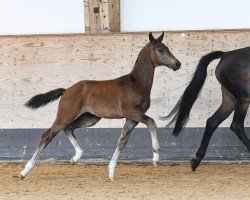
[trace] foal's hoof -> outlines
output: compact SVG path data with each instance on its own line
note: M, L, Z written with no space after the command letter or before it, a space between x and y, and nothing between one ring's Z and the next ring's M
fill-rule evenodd
M70 160L70 163L73 165L77 164L76 163L73 158Z
M156 166L158 166L159 161L153 161L153 165Z
M112 182L116 181L115 180L114 177L109 177L109 181Z
M200 162L195 159L192 159L190 162L192 171L195 172L196 168L199 166Z
M26 177L24 176L20 173L19 175L19 179L22 180Z

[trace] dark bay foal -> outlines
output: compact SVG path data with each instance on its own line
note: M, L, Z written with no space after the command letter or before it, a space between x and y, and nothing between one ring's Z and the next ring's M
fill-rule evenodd
M153 82L155 67L162 65L166 66L174 70L178 70L181 64L172 54L166 46L162 42L164 33L156 40L150 32L149 37L150 42L142 49L135 63L133 70L127 75L112 80L102 81L98 81L84 80L77 83L67 89L60 88L46 93L37 95L31 98L26 104L26 106L35 109L45 105L61 97L58 107L57 116L50 129L45 132L31 160L26 164L25 169L21 171L20 178L24 178L31 170L41 152L62 129L71 142L74 147L76 152L70 161L75 164L82 155L83 151L73 132L77 128L94 126L101 118L119 119L117 118L126 118L126 123L122 129L120 138L117 147L109 165L109 179L113 180L116 165L121 152L128 140L130 133L139 122L144 123L150 130L152 139L153 157L154 165L159 161L159 146L157 138L156 125L154 120L145 114L150 106L150 95Z
M201 144L196 154L196 158L191 160L191 167L194 172L199 165L201 161L205 156L209 142L214 132L221 123L234 111L234 115L232 123L230 127L231 129L238 137L246 147L250 153L250 141L245 134L244 127L244 122L250 102L250 47L248 47L227 52L217 51L208 54L202 57L199 63L191 81L178 102L174 108L166 118L174 116L172 120L169 124L175 123L174 127L173 134L177 136L188 121L191 109L199 94L202 88L206 78L208 65L212 61L219 58L221 59L216 68L215 74L217 79L221 84L222 98L222 103L218 109L207 121L205 130Z

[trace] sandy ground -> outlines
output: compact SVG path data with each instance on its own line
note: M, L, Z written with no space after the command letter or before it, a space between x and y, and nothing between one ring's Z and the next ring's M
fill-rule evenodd
M44 199L55 200L80 200L85 199L89 200L98 199L120 200L127 199L141 199L150 200L155 199L159 200L164 199L186 199L198 200L207 199L223 199L225 200L238 199L250 200L250 164L217 165L201 165L195 173L191 172L189 165L185 164L174 166L159 166L155 167L150 165L142 166L120 164L117 168L116 181L112 182L107 180L107 166L81 165L53 164L37 164L31 173L23 180L19 180L17 176L25 164L11 164L1 163L0 168L1 179L0 186L0 200L40 200Z

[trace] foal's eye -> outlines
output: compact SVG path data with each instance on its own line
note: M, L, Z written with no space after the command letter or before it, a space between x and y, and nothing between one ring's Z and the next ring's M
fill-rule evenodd
M162 53L164 50L162 49L158 49L158 51Z

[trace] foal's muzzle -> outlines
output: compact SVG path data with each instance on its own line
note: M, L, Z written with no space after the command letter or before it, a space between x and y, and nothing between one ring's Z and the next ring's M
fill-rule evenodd
M175 71L179 69L180 69L181 65L181 62L180 61L176 61L175 65L173 67L174 72Z

